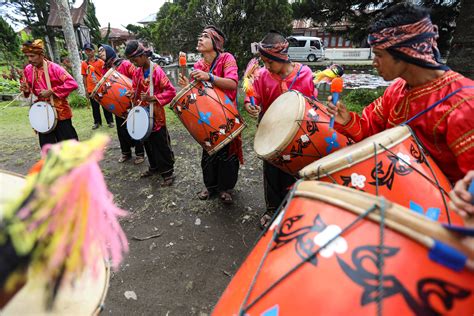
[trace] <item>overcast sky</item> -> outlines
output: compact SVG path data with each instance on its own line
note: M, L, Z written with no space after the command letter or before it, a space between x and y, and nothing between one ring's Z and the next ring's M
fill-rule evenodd
M125 28L123 27L129 24L136 24L136 22L143 19L151 14L156 14L165 1L166 0L92 0L96 8L96 15L102 27L106 27L110 21L111 27ZM77 0L76 6L80 5L83 1Z
M125 26L129 24L134 24L152 14L156 14L165 1L166 0L92 0L96 8L96 15L102 27L107 27L108 23L113 27L125 29ZM24 26L18 25L12 25L17 32L19 30ZM76 7L80 6L83 1L81 0L77 0L75 6ZM6 15L11 14L7 11L1 11L1 15ZM7 20L11 25L11 20Z

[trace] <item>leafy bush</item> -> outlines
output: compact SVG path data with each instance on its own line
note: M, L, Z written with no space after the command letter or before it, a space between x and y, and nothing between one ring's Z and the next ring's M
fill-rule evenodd
M68 100L69 103L72 108L83 108L89 106L89 101L86 97L80 96L77 92L76 90L69 95Z
M3 94L16 94L20 92L19 89L19 84L17 81L8 79L3 79L5 78L0 77L0 93Z
M368 105L383 94L386 88L378 88L376 89L355 89L346 94L343 98L344 102L350 111L355 111L361 113L364 107Z

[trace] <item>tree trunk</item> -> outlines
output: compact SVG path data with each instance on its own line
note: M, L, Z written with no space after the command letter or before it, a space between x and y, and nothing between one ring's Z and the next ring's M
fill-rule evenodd
M54 0L58 7L58 12L60 16L61 22L66 44L69 52L70 58L72 63L73 75L79 86L78 91L80 95L85 96L85 91L82 78L81 71L81 63L73 25L69 7L68 0Z
M474 51L474 13L474 1L470 0L461 0L460 12L456 22L456 28L452 42L447 64L454 70L469 78L474 79L474 65L473 61Z

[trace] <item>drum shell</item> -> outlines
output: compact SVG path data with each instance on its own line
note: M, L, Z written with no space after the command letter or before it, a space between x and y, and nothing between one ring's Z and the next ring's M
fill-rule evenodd
M149 108L144 106L135 106L129 111L126 124L128 133L132 139L139 141L147 139L150 135L153 129L154 120L152 116L150 116Z
M215 153L229 143L242 132L246 125L241 116L234 102L230 100L222 90L205 82L195 81L184 88L180 91L170 104L171 109L175 113L194 139L211 155Z
M296 91L288 91L274 101L263 117L260 123L255 137L254 148L258 156L262 159L274 165L289 174L296 175L303 168L313 162L325 156L346 146L351 142L343 135L333 130L329 130L329 124L330 117L324 109L324 105L315 100L305 97L300 93ZM271 140L271 136L264 134L268 133L272 135L275 129L281 126L280 110L274 106L288 106L281 100L285 100L285 94L295 94L298 98L293 98L294 102L298 103L294 108L297 113L294 125L282 139L275 139ZM275 145L270 144L274 150L268 150L267 144L274 141Z
M243 314L250 315L263 315L276 306L279 315L377 315L376 291L378 272L376 265L380 234L380 223L364 219L342 235L345 246L334 247L324 256L320 254L313 260L305 263L277 285ZM256 282L247 302L248 305L275 282L318 249L319 245L314 244L317 236L330 226L337 226L342 229L354 221L357 216L346 208L337 204L299 195L298 188L294 197L289 201L279 229L276 220L272 228L263 235L237 272L220 299L212 315L238 315L252 282ZM455 271L433 261L429 258L427 249L412 239L385 226L384 235L384 253L383 284L385 296L382 302L382 315L401 315L428 314L428 306L444 315L466 315L474 312L474 274L469 270ZM436 296L437 291L442 295L444 285L449 292L446 298L447 305L443 306L440 298ZM345 198L342 191L338 197L349 205L355 203ZM272 249L262 264L262 258L268 247ZM272 242L273 229L277 229L277 238Z
M55 129L57 125L58 120L58 116L57 111L55 107L48 103L43 101L39 101L31 105L29 112L29 118L30 124L34 130L38 132L38 133L47 134L51 133ZM34 122L34 120L40 120L44 123L38 122ZM47 121L45 126L44 122L45 119ZM47 122L49 118L49 123Z
M427 214L433 219L444 223L451 222L460 225L464 224L461 217L454 212L450 212L449 219L446 204L449 199L448 193L451 189L451 184L430 156L422 154L426 152L417 141L412 131L406 126L399 126L373 136L313 163L300 171L300 176L304 178L335 183L373 194L377 194L405 207ZM406 163L396 157L401 157L406 160ZM438 189L436 182L442 189Z
M91 94L91 98L95 100L108 111L120 117L125 118L128 110L131 106L130 99L125 95L127 92L132 90L132 80L115 70L105 75L97 84L94 90Z

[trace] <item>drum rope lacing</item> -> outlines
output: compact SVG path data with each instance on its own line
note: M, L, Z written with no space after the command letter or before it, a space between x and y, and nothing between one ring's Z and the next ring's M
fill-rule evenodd
M274 242L283 222L282 220L274 230L271 241L270 241L258 267L242 304L239 311L239 316L244 316L246 312L265 296L273 289L285 279L299 269L306 263L315 258L323 249L345 233L363 219L376 210L381 210L380 214L381 218L381 228L380 237L381 239L379 247L383 247L384 241L384 233L383 228L385 220L384 213L386 206L383 201L380 206L376 204L373 205L344 228L336 235L321 246L314 252L278 279L252 301L248 305L247 302L254 287L259 274ZM283 217L287 209L287 202L294 196L297 186L303 180L299 180L288 194L286 200L279 208L282 213L281 215L279 210L275 213L274 218L278 215ZM380 290L383 285L379 284L379 295L376 300L377 302L378 308L381 312L381 306L383 298L382 292ZM383 265L383 260L379 260L378 281L383 280L383 269L381 269L381 265ZM268 227L260 236L258 240L270 229ZM283 210L281 210L283 205L285 206Z

